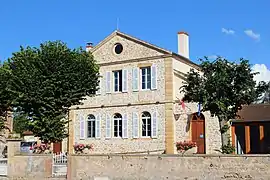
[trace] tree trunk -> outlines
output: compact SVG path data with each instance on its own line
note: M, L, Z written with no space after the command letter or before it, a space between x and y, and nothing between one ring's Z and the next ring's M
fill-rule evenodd
M227 125L227 120L225 118L219 117L218 116L220 129L221 134L221 138L222 146L224 146L228 145L229 139L229 132L227 131L222 133L222 129L225 128L223 127Z

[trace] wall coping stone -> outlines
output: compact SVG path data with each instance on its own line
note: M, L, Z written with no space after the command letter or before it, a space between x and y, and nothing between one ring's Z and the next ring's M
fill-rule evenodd
M9 138L5 140L8 141L16 141L14 142L18 141L22 141L22 139L20 138Z
M45 157L43 156L47 157L45 156L50 157L54 156L52 155L54 154L36 154L32 153L34 154L24 153L18 153L14 155L17 156L29 156L40 157L38 156Z
M230 157L230 158L253 157L270 157L270 154L245 154L241 155L229 154L216 154L218 155L212 154L185 154L187 155L183 154L158 154L160 155L154 154L68 154L71 156L82 156L99 157L120 157L165 157L163 158L170 157L198 157L205 158L210 157L226 158Z

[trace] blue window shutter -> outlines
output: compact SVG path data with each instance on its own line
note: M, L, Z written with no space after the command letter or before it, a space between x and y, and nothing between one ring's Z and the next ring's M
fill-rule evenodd
M108 113L106 116L106 136L107 140L109 138L111 138L111 117Z
M157 89L157 68L155 64L154 63L151 67L151 89Z
M95 136L98 140L101 136L101 127L100 129L101 125L101 115L99 114L98 113L96 117L95 128Z
M138 91L139 89L139 68L134 68L132 71L132 87L133 91Z
M80 128L80 139L83 140L84 140L86 135L85 130L85 121L84 117L82 113L79 114Z
M139 136L139 118L138 113L134 112L133 111L132 117L132 121L133 131L132 129L133 133L133 138L138 138Z
M157 138L158 136L158 113L159 112L155 111L152 116L151 121L151 137L153 138Z
M107 72L106 73L106 93L111 93L111 72L109 71Z
M128 70L126 69L123 70L122 79L123 77L122 82L122 92L128 92Z
M123 116L123 122L122 126L123 138L128 138L128 116L129 115L125 114Z

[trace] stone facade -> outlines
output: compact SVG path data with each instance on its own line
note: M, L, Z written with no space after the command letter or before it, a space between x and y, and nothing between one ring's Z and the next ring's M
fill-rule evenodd
M187 104L188 111L181 111L181 115L177 122L174 117L176 112L174 108L176 99L184 97L182 93L178 89L183 85L184 77L191 68L199 69L194 63L182 57L160 48L122 33L118 32L114 32L99 44L91 50L93 55L100 67L100 93L95 96L86 98L82 105L71 108L69 117L72 121L70 122L69 129L70 137L68 141L69 151L73 152L73 145L77 143L94 144L94 153L122 153L146 151L160 151L164 150L170 154L176 153L175 143L180 140L190 140L190 133L187 122L191 114L197 111L196 104ZM141 113L146 111L152 114L156 111L158 112L158 136L155 138L132 138L132 113L137 112L141 118ZM157 77L157 88L152 90L143 90L133 91L132 86L132 69L150 66L156 65ZM128 138L106 138L106 115L113 117L114 113L127 114L128 120ZM100 113L101 119L101 137L97 138L80 138L80 122L79 117L81 113L86 121L89 114L96 116ZM216 149L220 149L220 134L218 134L218 121L210 117L209 113L205 114L206 121L205 125L206 137L206 153L213 153ZM106 92L106 72L118 70L127 69L127 92ZM120 43L123 47L123 52L117 55L114 51L114 47L116 43Z
M142 105L138 106L138 105L127 107L117 107L93 109L89 109L81 110L85 115L91 114L95 115L100 112L101 116L101 138L87 138L84 140L80 140L80 136L79 131L75 131L75 142L87 144L93 144L94 146L93 153L123 153L142 152L153 151L161 153L165 150L165 126L164 107L163 103L158 105ZM155 111L159 112L158 117L159 117L158 134L159 134L157 138L147 138L139 136L139 138L133 138L132 133L132 119L131 121L132 112L142 112L147 110L151 115ZM114 113L118 113L122 114L127 113L129 122L128 125L128 138L122 138L116 137L106 138L105 136L106 132L106 123L105 119L106 114L110 114L112 117ZM76 121L74 125L75 129L80 129L79 121ZM138 131L141 132L141 130Z
M132 38L127 35L122 36L122 33L119 33L115 32L99 44L97 46L99 47L94 48L92 52L95 58L98 62L99 64L108 63L122 62L122 61L135 59L146 58L163 55L162 53L145 46L139 43ZM113 48L116 43L121 43L123 47L123 52L119 55L114 52ZM118 34L115 37L114 34ZM107 41L105 40L110 39Z
M178 155L174 156L161 155L159 156L154 155L152 156L124 156L75 156L71 155L69 161L71 167L68 175L68 179L76 180L83 179L90 179L92 180L97 179L116 180L124 179L133 180L137 179L144 180L161 180L166 179L173 180L188 179L193 180L197 179L202 180L218 180L225 179L229 180L244 179L252 180L269 179L270 175L270 162L269 164L270 156L206 156L208 155L200 156L186 156L182 157Z

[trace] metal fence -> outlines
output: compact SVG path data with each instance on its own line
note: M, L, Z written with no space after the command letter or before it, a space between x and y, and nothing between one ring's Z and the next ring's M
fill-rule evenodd
M66 177L67 175L67 155L68 154L60 152L62 153L54 154L53 153L52 169L52 176L55 177Z

